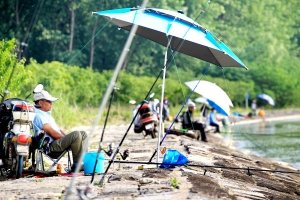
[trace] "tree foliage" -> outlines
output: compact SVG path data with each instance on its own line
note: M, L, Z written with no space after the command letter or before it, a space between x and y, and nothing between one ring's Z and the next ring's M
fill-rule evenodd
M0 85L3 92L14 65L14 61L22 57L26 58L26 76L24 76L23 60L16 63L17 72L14 76L9 89L14 95L18 95L21 86L20 81L25 84L24 91L30 91L34 85L40 81L59 93L55 95L67 94L69 103L96 105L101 98L110 79L111 72L115 67L129 33L128 31L122 30L101 17L91 13L95 11L139 6L143 0L124 0L98 1L76 0L35 0L27 1L23 0L13 1L4 0L0 2L0 18L1 26L0 36L3 40L2 46L1 61L1 81ZM273 97L278 107L299 106L300 95L296 93L300 88L299 80L300 74L299 66L300 56L300 4L298 0L283 1L279 0L252 0L228 1L230 0L214 1L200 0L163 0L159 1L149 1L148 6L173 10L181 10L189 17L195 20L213 33L225 43L248 67L248 71L236 68L228 68L222 69L216 66L211 66L205 79L215 82L228 92L236 105L243 106L245 93L250 92L250 99L256 98L258 93L266 93ZM135 36L118 82L120 90L117 94L118 101L127 101L130 95L137 99L146 94L144 88L149 88L159 74L163 66L165 48L140 36ZM208 63L182 54L177 54L168 66L166 94L177 103L182 102L188 91L182 82L199 79L208 67ZM160 94L160 89L157 84L154 88L154 92ZM39 78L35 77L38 72Z
M24 69L24 59L20 61L17 60L17 56L16 41L13 39L8 41L3 41L5 40L0 41L0 81L1 95L3 95L9 93L6 97L9 97L10 95L15 97L19 95L21 91L22 86L30 81L30 80L32 76L31 72Z

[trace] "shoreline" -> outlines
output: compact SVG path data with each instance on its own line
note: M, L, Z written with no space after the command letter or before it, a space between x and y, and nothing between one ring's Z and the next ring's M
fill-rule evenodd
M280 116L266 117L265 122L280 121L288 120L299 119L300 121L300 114L298 114L296 115ZM253 119L232 119L232 117L231 116L232 122L230 123L233 123L235 125L241 125L246 124L257 123L262 122L262 120L261 118L257 118L257 117Z
M90 199L96 199L113 200L117 199L132 200L152 200L213 199L232 199L236 200L243 199L287 199L296 200L300 198L300 171L275 160L244 153L243 151L237 149L229 148L220 134L208 133L209 142L205 143L185 136L168 135L161 146L170 149L175 149L188 158L190 166L180 166L168 169L158 168L154 165L145 165L139 169L140 165L127 163L121 164L112 164L105 177L103 186L93 185L93 190L90 194ZM84 176L80 172L80 176L72 177L60 176L38 178L38 177L15 179L0 181L0 196L4 199L60 199L65 197L65 191L74 177L76 190L85 190L91 181L91 176ZM144 138L141 134L137 134L130 130L119 152L123 153L125 149L130 148L130 156L125 160L130 162L149 161L157 145L157 140L149 137ZM127 123L122 125L110 125L106 127L106 132L103 141L103 147L113 141L117 147L128 127ZM89 143L89 151L97 151L103 127L96 127L94 136ZM76 192L72 192L67 199L81 199ZM95 184L103 177L103 172L95 175ZM81 126L76 129L89 130L89 126ZM108 160L104 160L104 171L108 165ZM162 162L164 155L160 154L158 162ZM272 172L272 170L280 171L289 173ZM106 159L112 158L105 154ZM155 162L155 156L151 162ZM249 120L252 124L254 120Z

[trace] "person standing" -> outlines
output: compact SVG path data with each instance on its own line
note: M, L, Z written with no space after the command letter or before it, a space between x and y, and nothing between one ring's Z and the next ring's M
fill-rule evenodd
M256 99L253 99L251 105L252 114L255 116L256 116L256 110L257 108Z
M160 117L161 107L160 107L162 103L162 121L164 122L167 118L167 109L165 104L160 102L159 101L156 105L156 110L158 119L161 120L159 119Z
M203 124L193 120L193 115L195 108L196 107L194 102L190 101L188 103L188 109L183 115L182 124L182 128L187 129L199 130L201 135L201 140L201 141L208 142L207 138L205 133ZM200 139L200 135L198 135L197 140L199 140Z
M166 113L165 119L168 120L169 120L170 114L170 104L168 100L167 96L164 96L163 103L166 110L166 111L165 115Z
M215 112L216 114L216 110L213 108L212 108L209 119L210 121L210 126L213 126L217 128L215 129L214 133L220 133L218 121Z

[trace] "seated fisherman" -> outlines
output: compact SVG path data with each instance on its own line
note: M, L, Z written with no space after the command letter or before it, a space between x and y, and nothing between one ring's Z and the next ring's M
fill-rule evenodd
M214 133L220 133L219 124L218 125L218 120L215 113L216 113L216 110L213 108L212 108L209 119L210 121L210 126L213 126L217 128L215 130Z
M71 168L71 172L74 172L79 163L78 162L80 157L80 153L87 135L84 131L74 131L66 135L57 125L55 121L50 112L52 108L52 105L54 101L58 100L58 98L52 97L47 91L43 90L42 92L34 94L34 103L40 107L35 109L36 115L33 122L34 124L34 129L38 128L46 132L46 137L50 137L50 152L61 152L70 147L72 152L73 160L73 164Z
M202 123L197 122L193 120L193 114L195 107L196 107L194 102L190 101L188 103L188 109L183 115L182 124L182 128L187 129L199 130L201 134L201 141L208 142L206 136L204 129L204 127ZM197 140L199 140L200 138L199 134Z

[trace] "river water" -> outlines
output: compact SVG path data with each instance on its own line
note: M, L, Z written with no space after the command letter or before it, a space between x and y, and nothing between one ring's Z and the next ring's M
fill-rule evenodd
M235 146L239 149L244 150L249 150L255 155L289 163L294 167L300 170L300 119L299 119L277 121L253 123L249 124L237 125L231 127L232 132L231 136L235 142ZM227 139L230 135L226 134Z

